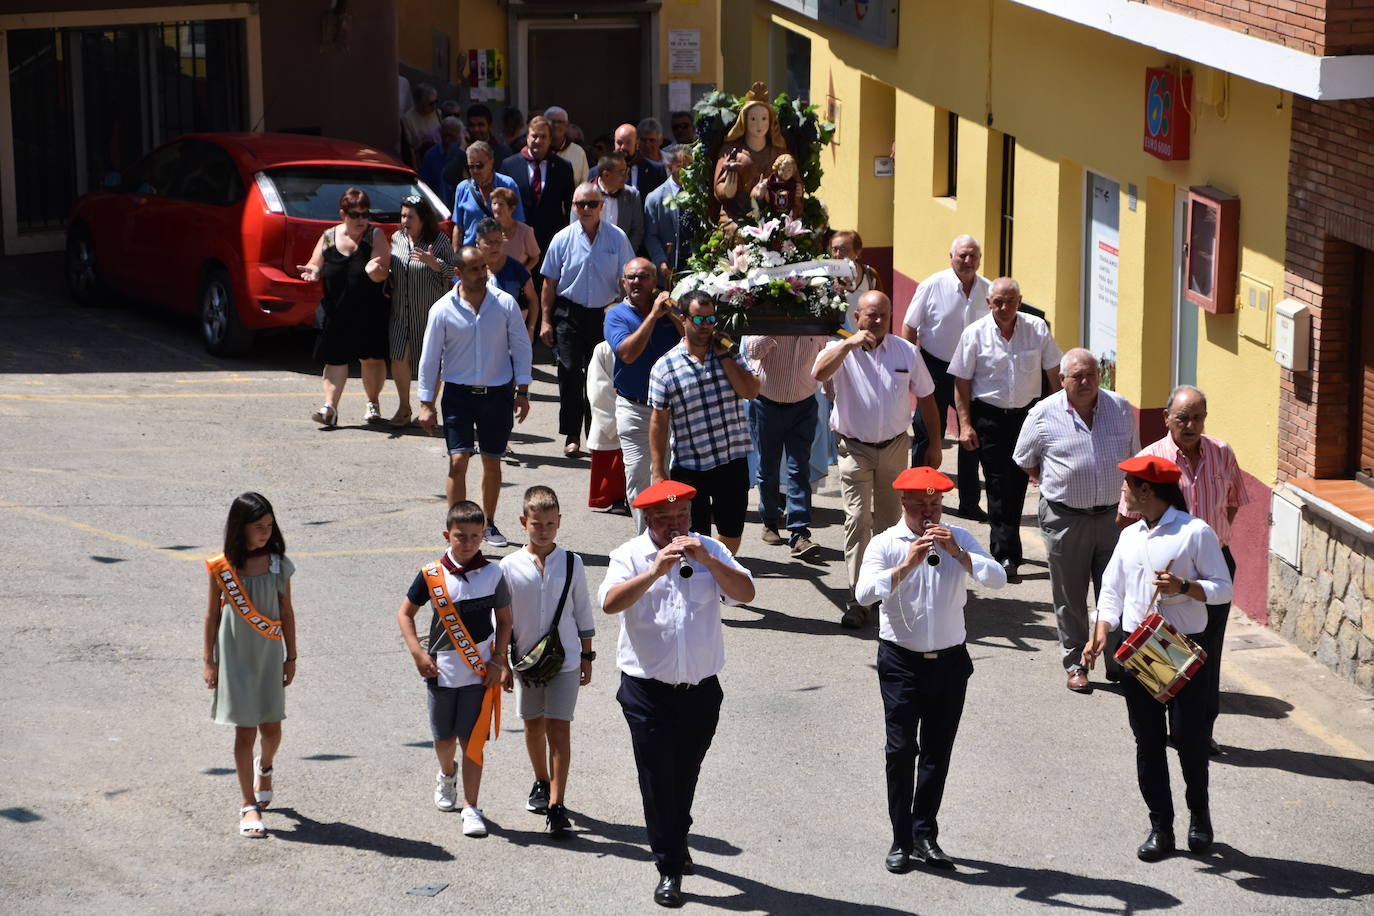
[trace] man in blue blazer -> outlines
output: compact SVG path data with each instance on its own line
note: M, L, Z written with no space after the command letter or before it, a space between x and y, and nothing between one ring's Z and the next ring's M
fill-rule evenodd
M498 171L513 180L520 195L527 223L532 227L541 250L547 252L549 244L555 234L568 225L575 184L571 165L552 152L552 138L550 124L542 117L534 117L529 122L525 147L502 162Z
M689 242L691 234L683 223L683 213L679 208L669 205L669 201L680 191L679 177L682 169L691 161L691 148L687 146L676 146L662 152L667 164L668 178L646 198L644 206L644 247L658 274L661 287L671 288L671 275L683 268L692 253Z

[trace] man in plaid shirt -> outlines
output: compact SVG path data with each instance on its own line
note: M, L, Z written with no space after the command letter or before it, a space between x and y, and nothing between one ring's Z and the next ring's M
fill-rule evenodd
M653 483L672 478L698 490L692 505L692 532L710 536L713 520L719 541L734 555L740 546L749 491L747 456L752 447L742 401L753 399L759 392L760 380L743 359L715 337L716 307L711 295L699 290L688 293L678 302L686 314L684 340L658 360L650 372L648 399L651 410L649 438ZM672 435L671 463L669 467L669 431Z

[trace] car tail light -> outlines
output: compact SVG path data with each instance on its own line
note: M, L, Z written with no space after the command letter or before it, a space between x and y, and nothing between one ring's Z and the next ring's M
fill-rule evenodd
M285 213L283 202L274 183L266 173L261 171L254 174L254 180L268 210L275 213Z

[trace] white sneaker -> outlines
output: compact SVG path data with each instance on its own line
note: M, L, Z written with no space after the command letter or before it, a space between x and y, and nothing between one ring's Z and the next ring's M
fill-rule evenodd
M448 776L441 773L437 774L434 795L434 804L440 811L451 812L456 808L456 792L457 774L456 769L454 775Z
M487 827L481 809L466 805L462 810L461 814L463 835L469 837L487 837Z
M367 424L379 423L382 419L378 402L368 402L366 408L364 420Z

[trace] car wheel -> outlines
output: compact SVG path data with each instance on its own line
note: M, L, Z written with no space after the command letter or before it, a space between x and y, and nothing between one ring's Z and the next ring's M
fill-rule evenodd
M206 348L211 354L221 356L239 355L246 351L252 340L252 332L243 326L234 303L232 289L227 272L222 267L208 270L201 285L200 300L201 329Z
M95 306L105 304L105 291L100 278L93 245L89 232L83 225L72 228L68 236L66 248L66 276L69 292L75 302L84 306Z

